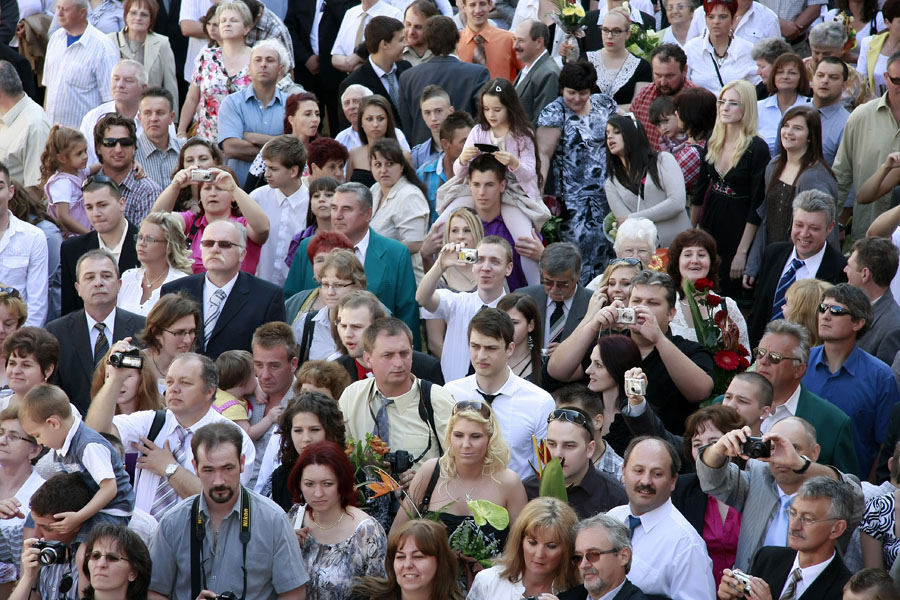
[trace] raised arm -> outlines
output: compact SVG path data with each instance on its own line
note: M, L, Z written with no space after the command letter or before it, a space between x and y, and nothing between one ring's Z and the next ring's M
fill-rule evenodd
M556 127L542 127L537 127L536 136L539 156L541 163L541 172L542 180L546 186L548 176L550 163L561 136L561 129Z
M215 185L221 189L232 193L232 197L237 204L247 222L248 239L261 245L265 243L268 238L270 225L269 220L263 209L241 188L229 173L218 169L213 169Z
M889 154L885 160L879 167L859 189L856 196L857 200L860 204L865 204L870 203L887 194L900 183L900 152L894 152Z
M416 301L424 308L430 312L436 312L440 303L440 297L437 293L437 287L445 270L458 262L458 252L464 247L460 244L447 244L442 249L438 259L433 266L423 277L416 291Z

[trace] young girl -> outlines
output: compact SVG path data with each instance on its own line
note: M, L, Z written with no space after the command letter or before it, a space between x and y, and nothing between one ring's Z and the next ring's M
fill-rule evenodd
M305 229L296 233L292 239L284 262L290 267L297 249L302 241L322 231L331 231L331 201L339 184L336 179L329 177L320 177L309 184L309 191L310 201L307 216L307 222L309 226Z
M507 188L503 195L501 213L505 224L514 239L524 238L533 239L533 229L538 232L551 215L541 199L539 175L539 159L537 155L533 129L513 85L505 79L493 79L486 84L479 100L479 125L472 129L454 166L455 179L450 180L459 185L447 187L447 193L438 198L438 211L442 214L435 223L443 223L457 207L475 207L466 183L469 162L482 152L474 144L490 144L500 148L491 154L508 168ZM535 261L522 255L522 266L529 284L539 284L540 272Z
M250 425L250 419L254 410L264 410L264 407L253 408L247 398L253 395L257 388L257 378L254 373L252 353L242 350L229 350L221 354L215 362L219 375L219 387L213 402L213 407L218 413L231 420L244 429L253 440L259 439L277 419L279 411L271 411L254 424Z
M81 235L89 232L91 228L84 206L81 184L91 172L87 169L87 142L82 133L75 129L55 124L50 130L48 140L41 158L41 174L43 187L48 200L50 214L71 235Z

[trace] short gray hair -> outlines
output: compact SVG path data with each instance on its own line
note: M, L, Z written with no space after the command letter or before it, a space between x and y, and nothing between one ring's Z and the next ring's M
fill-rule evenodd
M290 69L290 60L289 55L284 45L279 40L268 38L260 40L254 44L251 55L259 49L271 49L277 54L280 66L286 69Z
M78 281L80 272L80 266L85 260L96 259L107 259L112 263L117 279L120 275L118 263L114 255L108 250L100 248L95 248L80 256L76 263L76 281Z
M230 219L224 219L223 222L231 225L237 232L239 237L240 243L243 248L247 247L248 234L245 226L239 222L235 221L231 221Z
M794 198L792 207L793 211L802 210L808 213L819 212L824 212L826 219L826 226L831 225L834 221L836 212L835 199L829 194L817 189L810 189L799 193Z
M86 11L84 12L89 12L90 8L90 5L89 0L72 0L72 3L80 8L81 8Z
M792 51L791 46L782 38L773 38L760 39L753 47L751 51L751 57L754 61L762 59L772 65L778 57Z
M810 336L808 330L803 325L782 319L778 319L767 323L763 336L771 334L786 335L796 338L797 345L793 352L793 357L799 359L802 365L808 363L810 348Z
M618 253L622 243L627 240L636 240L646 242L652 254L657 248L657 244L658 234L656 226L651 220L644 218L627 218L618 229L617 235L614 244L614 250Z
M352 193L356 195L357 199L357 203L366 209L371 210L373 206L373 200L371 192L369 188L362 184L357 182L349 182L338 186L335 190L335 194L340 193Z
M129 66L135 68L135 75L139 84L143 87L147 86L148 82L148 75L146 69L143 64L135 60L129 59L122 59L113 67L124 66Z
M175 361L197 360L201 366L201 379L204 385L204 391L207 393L217 388L219 379L217 370L214 362L208 356L193 352L187 352L176 356Z
M841 22L837 21L827 21L817 25L810 30L809 37L809 43L821 48L838 49L842 48L847 40L847 35Z
M668 274L647 269L640 272L632 279L632 290L639 285L643 285L659 287L663 288L666 292L666 298L669 310L675 308L677 298L673 279Z
M595 527L601 527L606 531L608 538L613 550L616 552L626 549L632 550L631 538L628 527L621 521L605 513L599 513L591 517L578 522L573 530L576 537L582 532ZM625 567L626 574L630 571L631 563L631 557Z
M0 60L0 92L12 98L16 97L24 93L23 84L14 66L6 60Z
M359 84L350 84L345 90L342 95L340 99L342 103L347 95L352 92L359 92L364 97L372 96L374 93L371 89L363 85Z
M795 498L801 498L807 500L814 500L827 497L831 502L831 506L829 510L829 518L846 521L849 529L861 520L865 505L865 501L862 493L849 483L824 476L817 476L806 480L801 486Z
M555 242L548 245L544 250L539 262L539 267L541 271L545 271L549 275L556 276L571 271L576 277L580 277L582 261L582 256L578 247L574 244L567 242Z

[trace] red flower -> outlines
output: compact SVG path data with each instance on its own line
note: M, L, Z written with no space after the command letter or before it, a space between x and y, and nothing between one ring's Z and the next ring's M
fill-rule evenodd
M733 371L739 368L740 363L740 359L736 353L730 350L720 350L714 354L714 361L717 366L727 371Z
M729 324L730 320L726 311L719 311L714 314L713 318L715 323L720 329L724 331Z
M707 294L706 300L709 305L713 307L716 307L720 305L722 301L722 297L711 292Z
M744 345L739 345L737 350L740 355L744 356L748 356L750 355L750 351L743 346Z
M739 357L739 369L743 371L749 368L750 364L749 360L744 356Z
M694 285L695 289L702 292L703 291L712 289L714 283L708 278L701 278L696 281Z

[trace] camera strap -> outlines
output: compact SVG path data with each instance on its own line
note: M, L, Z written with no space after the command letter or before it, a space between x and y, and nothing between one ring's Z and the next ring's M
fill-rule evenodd
M191 580L192 598L197 598L202 590L206 588L206 576L203 567L203 543L205 536L205 518L200 512L200 494L193 501L191 511L191 520L189 524L191 543ZM247 547L250 540L251 513L250 506L250 497L246 488L241 485L241 500L239 512L240 526L239 539L242 545L242 575L243 579L241 600L245 600L247 587L247 570L246 565Z

